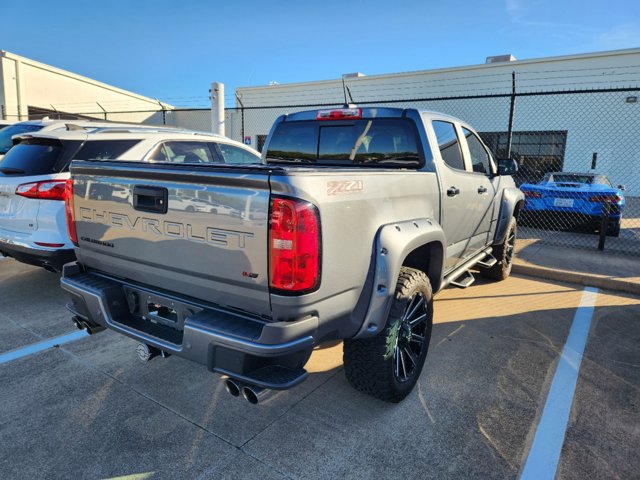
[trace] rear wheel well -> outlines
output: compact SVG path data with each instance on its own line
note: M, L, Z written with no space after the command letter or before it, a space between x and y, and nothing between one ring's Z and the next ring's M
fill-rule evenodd
M429 279L433 289L433 292L437 292L440 288L443 263L443 245L439 242L435 241L423 245L415 249L406 256L402 266L416 269L424 272Z
M515 217L517 221L518 220L520 213L520 212L524 205L524 201L522 200L521 200L514 206L513 217Z

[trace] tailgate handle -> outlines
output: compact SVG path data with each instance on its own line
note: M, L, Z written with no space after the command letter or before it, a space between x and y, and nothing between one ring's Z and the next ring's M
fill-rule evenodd
M133 193L133 208L138 211L167 214L168 195L168 191L165 187L142 186L134 186Z

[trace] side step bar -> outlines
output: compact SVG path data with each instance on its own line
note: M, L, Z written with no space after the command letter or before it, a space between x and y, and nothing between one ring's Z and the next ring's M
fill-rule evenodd
M495 260L495 258L491 255L492 251L492 247L488 247L477 254L451 272L444 278L441 289L443 289L450 285L458 286L460 288L465 288L472 284L475 280L473 276L469 271L469 269L483 261L488 255ZM457 280L461 277L466 274L472 278L469 281L468 277L460 281Z
M461 276L450 282L449 284L463 289L468 287L475 282L475 278L470 271L465 271L467 272L463 272Z
M487 254L485 258L478 262L477 263L476 265L483 268L490 268L497 264L498 260L490 253L488 254Z

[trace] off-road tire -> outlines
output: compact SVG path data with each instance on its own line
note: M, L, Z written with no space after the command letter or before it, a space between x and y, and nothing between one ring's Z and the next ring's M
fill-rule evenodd
M346 378L353 388L384 401L396 403L401 401L410 393L418 379L425 361L431 336L433 311L432 290L428 277L421 271L402 266L396 286L392 304L384 330L375 336L370 338L344 341L343 356ZM408 346L417 359L410 374L404 371L406 378L400 381L396 374L396 359L398 348L407 342L406 329L409 328L409 337L413 339L413 331L406 320L402 321L410 306L414 308L412 301L420 304L420 298L424 298L424 320L419 320L414 328L424 328L424 332L415 330L423 334L423 341L420 345L419 355L415 355L418 343ZM412 360L405 351L404 355L407 361ZM423 308L421 303L419 309Z
M480 272L483 277L498 281L502 281L509 277L512 268L514 255L515 242L517 235L517 227L516 220L513 216L509 222L503 243L493 246L493 256L499 261L490 268L480 268Z

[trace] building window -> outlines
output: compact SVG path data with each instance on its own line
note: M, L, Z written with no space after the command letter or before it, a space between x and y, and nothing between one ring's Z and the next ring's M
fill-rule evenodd
M547 172L557 172L563 170L564 158L567 136L567 131L524 131L520 132L513 132L511 156L518 162L519 170L514 177L518 185L528 182L535 183L541 181ZM507 158L508 132L484 132L479 134L491 151L495 158Z

